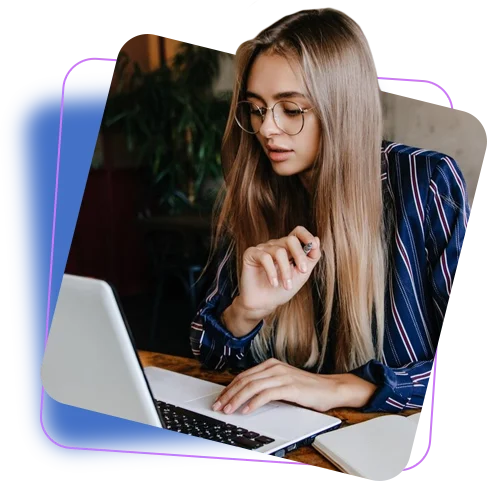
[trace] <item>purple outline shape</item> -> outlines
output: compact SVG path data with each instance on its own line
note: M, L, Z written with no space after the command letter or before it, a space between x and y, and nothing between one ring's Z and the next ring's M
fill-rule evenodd
M64 103L64 96L66 89L66 83L70 75L73 73L74 69L84 63L88 63L95 60L102 63L116 62L116 59L111 57L106 58L100 57L87 57L81 59L74 63L69 67L64 75L61 93L61 109L59 117L59 128L58 145L56 169L56 180L54 190L54 206L52 224L51 249L51 257L49 265L49 279L47 295L46 330L44 340L44 350L46 349L46 345L49 332L49 315L51 308L52 273L54 254L54 241L56 233L56 222L59 174L59 169L61 158L61 142L63 127ZM306 464L289 461L269 460L254 458L235 458L228 456L206 456L199 454L184 454L164 453L145 451L134 451L114 449L94 448L89 448L74 446L68 446L59 443L51 437L44 426L43 411L44 413L44 386L41 390L40 415L40 422L42 431L48 440L53 444L59 448L75 451L92 451L106 453L129 454L143 454L147 456L157 456L183 458L217 459L227 461L244 461L249 463L254 462L265 464L287 464L293 466L309 466Z
M87 58L76 63L69 69L63 81L60 112L60 116L56 170L54 201L50 262L48 286L48 292L44 349L47 343L51 295L54 248L57 206L60 159L65 86L67 78L73 69L82 63L93 60L106 61L116 61L116 59L100 58ZM165 456L209 459L243 461L258 462L280 464L307 465L306 464L292 461L265 460L242 458L235 458L164 453L138 451L116 450L101 448L94 448L67 446L58 443L52 438L48 434L44 426L43 420L44 388L42 386L40 412L40 423L43 431L46 436L53 444L66 449L134 454L159 455ZM430 423L429 444L426 452L419 462L410 467L404 468L403 471L407 471L412 469L422 463L428 454L431 446L433 421L433 415L435 391L437 356L437 349L434 360L432 401ZM447 97L450 103L451 108L453 108L452 102L448 94L442 87L435 83L427 80L409 79L378 77L381 80L390 80L429 83L441 89Z
M431 391L430 414L430 424L428 428L428 443L427 443L423 454L416 463L410 464L402 470L404 471L411 471L417 468L423 464L426 459L430 454L433 446L433 428L435 424L435 411L436 389L436 373L438 370L438 348L436 348L435 356L435 360L433 362L433 368L431 371Z
M386 77L377 77L381 80L390 80L393 82L417 82L428 85L432 85L438 89L447 99L451 109L455 106L452 98L447 89L441 85L435 80L426 80L419 77L415 78L407 77L409 78Z

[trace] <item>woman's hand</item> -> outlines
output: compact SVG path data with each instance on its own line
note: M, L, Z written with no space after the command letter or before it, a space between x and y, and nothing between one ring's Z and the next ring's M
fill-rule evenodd
M269 402L281 400L297 404L320 412L324 412L337 407L363 407L369 400L375 391L377 386L352 374L323 375L306 372L275 359L270 359L238 375L218 396L213 406L213 410L231 414L243 406L242 414L251 413Z
M314 236L304 227L298 226L286 237L269 241L247 249L243 256L243 264L241 278L241 286L239 298L241 308L248 312L253 314L253 318L262 318L290 300L302 287L310 277L312 271L318 262L321 256L319 238ZM302 244L312 243L312 248L308 255L304 253Z

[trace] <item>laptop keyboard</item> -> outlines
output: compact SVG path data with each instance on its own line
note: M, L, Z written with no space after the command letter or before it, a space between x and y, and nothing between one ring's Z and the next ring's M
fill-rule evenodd
M157 404L167 429L178 432L243 448L253 450L270 443L275 440L258 433L199 414L186 409L169 404L158 400Z

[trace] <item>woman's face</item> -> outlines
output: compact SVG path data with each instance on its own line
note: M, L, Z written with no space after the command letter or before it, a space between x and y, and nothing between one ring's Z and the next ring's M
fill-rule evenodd
M304 114L304 127L298 135L289 135L281 130L276 124L270 110L266 112L265 119L256 137L264 150L275 173L284 176L299 174L304 182L313 165L318 154L320 135L320 130L318 118L313 110ZM293 101L303 109L312 107L310 100L305 97L303 85L287 60L281 56L261 54L255 60L250 70L247 85L246 100L250 101L260 107L271 107L279 100ZM288 152L280 153L272 152L272 149L283 149Z

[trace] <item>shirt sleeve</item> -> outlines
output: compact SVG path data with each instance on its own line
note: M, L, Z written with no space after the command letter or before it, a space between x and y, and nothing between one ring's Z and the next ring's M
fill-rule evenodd
M222 370L226 368L245 369L250 364L249 355L251 340L257 335L263 324L262 320L249 334L238 338L232 335L225 327L221 321L221 316L225 309L230 306L238 292L235 279L233 279L229 269L231 261L228 254L222 248L220 255L216 256L217 262L213 280L204 299L199 306L190 328L190 342L193 355L207 368L218 370Z
M433 298L434 312L429 325L442 326L463 242L470 213L465 180L456 162L445 155L437 164L430 180L426 205L424 226L427 263L427 278L429 282L429 295ZM368 412L399 412L405 409L422 407L433 365L434 353L430 359L410 363L400 367L390 367L374 360L350 372L379 386L363 411Z

